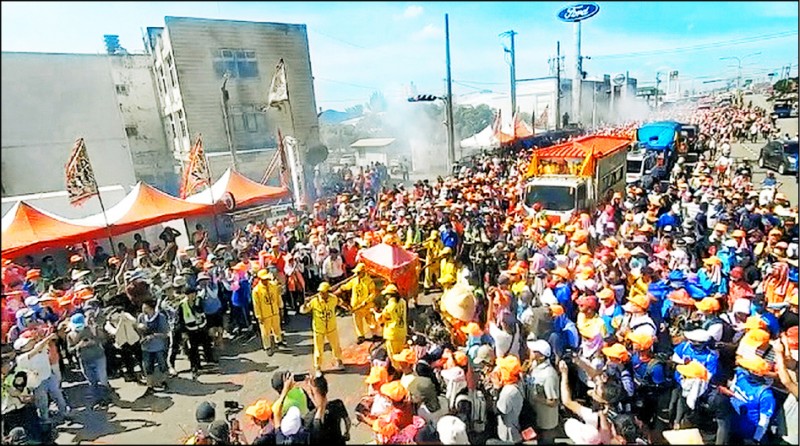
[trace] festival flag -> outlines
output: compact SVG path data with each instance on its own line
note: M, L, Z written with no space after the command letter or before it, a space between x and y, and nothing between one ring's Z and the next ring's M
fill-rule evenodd
M284 102L289 101L287 81L284 59L280 59L273 77L271 83L268 96L268 107L279 107Z
M79 206L89 198L98 194L98 187L88 155L84 140L83 138L79 138L76 142L68 162L65 167L66 179L66 188L70 203L74 206Z
M594 165L595 146L593 142L589 149L586 153L586 156L583 162L579 171L579 176L587 177L591 177L593 175Z
M210 187L211 181L207 160L203 150L202 136L198 133L195 143L190 151L187 165L184 169L180 189L180 196L182 199L194 194L204 187Z
M288 167L289 165L287 157L286 148L283 138L281 134L280 130L278 130L279 140L279 151L281 164L280 171L280 186L288 188L290 187L291 179Z
M280 158L280 151L276 150L273 155L269 162L264 174L263 175L261 180L261 184L267 184L271 176L279 162Z

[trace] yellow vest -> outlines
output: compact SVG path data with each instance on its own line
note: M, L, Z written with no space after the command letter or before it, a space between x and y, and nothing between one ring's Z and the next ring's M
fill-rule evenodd
M345 291L351 291L351 298L350 302L351 308L356 309L362 305L366 304L363 308L355 310L356 311L368 310L370 308L374 305L372 301L375 294L375 285L373 280L369 276L365 275L363 278L355 277L343 285L341 289Z
M384 320L383 337L388 340L405 340L407 335L407 309L405 300L395 298L389 300L382 312L381 318Z
M456 278L456 266L454 261L445 258L441 260L440 267L440 273L439 277L444 277L449 274Z
M316 297L309 302L301 307L301 313L305 313L312 312L312 329L315 334L327 334L337 331L336 313L335 309L339 301L337 296L329 295L327 299L323 300L320 295Z
M270 280L266 283L262 281L257 284L253 289L252 294L252 300L255 314L258 319L263 319L274 316L279 315L282 303L282 299L279 284L275 281Z

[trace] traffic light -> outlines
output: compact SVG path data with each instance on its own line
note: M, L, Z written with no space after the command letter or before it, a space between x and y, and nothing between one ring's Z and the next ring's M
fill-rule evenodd
M415 95L417 96L410 97L408 98L408 102L430 102L439 99L437 96L433 95Z

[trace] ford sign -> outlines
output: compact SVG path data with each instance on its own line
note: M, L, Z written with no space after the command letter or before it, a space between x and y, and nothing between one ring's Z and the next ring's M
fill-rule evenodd
M564 22L578 22L589 18L597 14L600 8L596 3L579 3L567 7L558 12L557 17Z

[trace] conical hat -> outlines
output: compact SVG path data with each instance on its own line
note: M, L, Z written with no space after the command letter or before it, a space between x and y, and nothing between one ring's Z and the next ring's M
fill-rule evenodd
M466 322L472 321L473 317L475 313L476 305L475 299L470 286L463 284L456 284L455 286L444 293L441 299L441 306L443 310L456 319Z
M664 431L663 435L669 444L694 445L700 445L704 444L700 431L696 428L691 429L673 430Z

